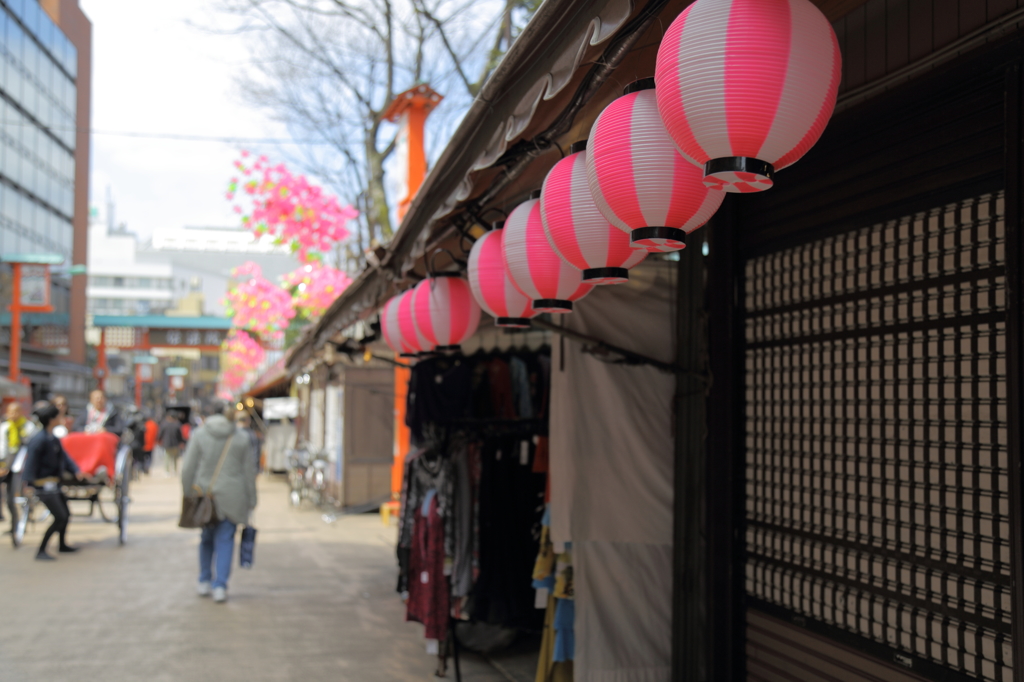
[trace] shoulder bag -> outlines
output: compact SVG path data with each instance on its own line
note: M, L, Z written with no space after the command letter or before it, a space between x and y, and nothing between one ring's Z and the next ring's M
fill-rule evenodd
M178 525L182 528L201 528L216 523L215 507L212 492L213 488L224 462L234 435L233 433L227 437L219 460L206 492L195 483L193 487L197 494L183 496L181 516Z

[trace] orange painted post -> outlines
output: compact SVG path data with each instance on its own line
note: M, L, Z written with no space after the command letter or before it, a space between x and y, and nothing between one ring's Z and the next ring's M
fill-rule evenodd
M410 446L410 431L406 423L406 404L409 380L412 372L408 368L396 367L394 391L395 400L394 411L395 416L394 435L394 455L391 490L393 498L397 499L400 493L404 471L404 460Z
M21 263L13 263L12 268L13 277L12 294L12 302L10 306L11 318L9 372L9 376L12 381L18 382L20 373L20 346L21 324Z
M107 361L105 337L105 328L100 328L100 341L97 350L97 371L96 375L98 382L98 389L106 391L106 378L108 370Z
M396 151L400 171L404 176L404 192L397 205L397 215L399 222L403 219L424 179L427 171L424 140L425 121L430 113L444 97L427 85L423 84L414 87L396 96L383 113L383 118L400 126Z
M135 364L135 404L141 411L142 407L142 387L141 364L137 362ZM137 348L144 351L149 352L150 348L149 335L149 330L147 328L142 330L142 337L141 342Z

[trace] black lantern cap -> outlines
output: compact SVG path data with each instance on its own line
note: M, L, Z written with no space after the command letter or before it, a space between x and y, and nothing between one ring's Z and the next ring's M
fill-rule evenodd
M587 144L588 140L584 139L573 143L570 146L569 151L570 155L576 153L587 150Z
M539 299L533 301L533 306L535 310L550 309L556 310L573 311L573 302L568 300L556 299Z

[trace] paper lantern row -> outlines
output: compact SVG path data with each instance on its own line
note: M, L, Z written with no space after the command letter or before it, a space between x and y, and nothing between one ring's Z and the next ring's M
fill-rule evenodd
M474 243L468 266L469 285L478 319L480 307L494 317L499 326L523 327L538 313L567 313L596 286L627 282L629 270L651 253L684 249L686 236L706 223L720 207L726 192L756 192L772 187L775 172L799 160L819 139L833 111L841 72L841 59L837 39L826 17L808 0L698 0L687 7L670 26L658 51L655 77L635 82L597 117L588 143L578 143L549 171L540 191L510 212L503 229L490 232ZM430 285L435 298L420 297L427 280L386 305L384 316L393 330L392 348L408 352L457 345L472 314L464 300L451 293L462 287ZM453 325L460 331L437 333Z
M424 352L457 350L463 342L474 334L480 322L481 310L470 290L469 284L455 273L442 273L425 278L415 287L391 298L382 308L380 316L382 337L391 350L402 355L413 355Z

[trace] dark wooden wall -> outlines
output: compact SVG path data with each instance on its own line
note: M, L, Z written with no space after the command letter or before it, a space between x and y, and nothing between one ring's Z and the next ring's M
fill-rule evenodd
M1024 0L870 0L833 24L844 56L843 79L840 88L840 94L879 79L948 45L1012 11L1024 6Z
M804 239L808 230L819 236L824 225L837 232L865 225L878 218L891 215L894 207L911 211L931 208L938 194L945 196L959 188L964 196L983 193L1002 186L1004 143L1003 121L1005 64L1024 49L1017 39L1007 40L937 69L907 85L835 115L818 144L795 165L779 172L772 191L739 197L738 207L743 227L738 237L743 252L773 250Z

